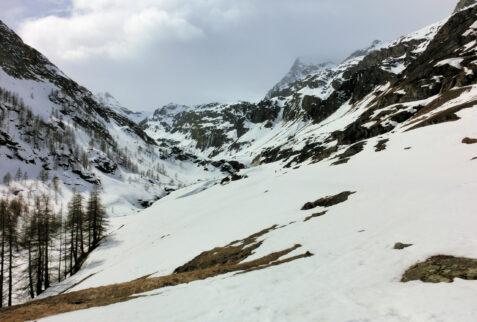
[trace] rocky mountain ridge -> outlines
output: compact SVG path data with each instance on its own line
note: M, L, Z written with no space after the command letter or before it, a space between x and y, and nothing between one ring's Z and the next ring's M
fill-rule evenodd
M397 125L412 124L416 126L437 121L424 120L460 93L465 92L465 87L475 84L474 62L475 58L475 45L473 41L475 7L470 7L442 21L388 43L374 42L367 50L354 52L346 61L334 67L321 69L301 79L294 81L281 90L281 94L255 103L241 102L234 104L209 104L193 107L178 107L175 113L168 113L166 108L158 109L154 115L140 124L148 135L161 142L170 140L192 154L214 159L228 159L235 158L246 164L256 164L272 162L280 160L289 165L309 160L318 161L324 158L334 157L354 143L392 131ZM330 125L337 120L336 113L343 122L336 126Z

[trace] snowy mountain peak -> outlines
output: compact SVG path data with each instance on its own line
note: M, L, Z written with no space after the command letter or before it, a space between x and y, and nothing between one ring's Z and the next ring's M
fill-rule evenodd
M185 105L178 104L171 102L154 111L154 115L174 115L190 109L190 107Z
M332 62L317 62L317 60L311 57L305 56L301 56L296 58L289 71L271 90L267 93L266 98L271 98L279 95L281 91L289 86L293 83L299 80L303 79L312 74L318 73L323 70L330 69L336 65Z
M354 52L348 57L344 60L347 61L356 58L362 57L374 51L378 50L382 48L386 45L386 42L385 42L378 40L374 40L368 47L361 49L358 50Z
M120 106L121 104L119 102L111 93L107 92L100 92L96 94L96 96L103 104L114 105Z

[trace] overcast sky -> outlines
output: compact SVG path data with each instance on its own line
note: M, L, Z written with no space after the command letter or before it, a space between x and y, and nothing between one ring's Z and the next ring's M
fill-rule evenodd
M338 62L355 50L367 46L375 39L390 40L445 18L455 7L457 0L222 0L0 0L0 18L18 33L30 45L42 52L70 77L94 92L108 91L126 106L134 110L151 110L171 101L184 104L197 104L215 101L258 100L286 73L297 56L311 56L324 61L330 60Z

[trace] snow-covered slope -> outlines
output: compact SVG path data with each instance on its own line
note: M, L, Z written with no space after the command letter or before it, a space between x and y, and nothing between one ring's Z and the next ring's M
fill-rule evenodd
M275 163L254 168L245 172L248 178L225 185L216 185L202 191L205 186L201 184L174 192L134 218L118 231L89 258L81 273L56 289L51 289L52 293L89 277L70 291L132 280L150 274L154 276L167 275L202 252L246 237L274 225L280 227L259 238L264 242L247 261L300 244L287 258L308 251L314 255L280 265L238 275L231 273L204 280L152 291L130 301L56 316L45 321L80 321L95 319L110 321L148 320L207 321L277 320L338 321L473 321L477 312L473 299L477 286L475 282L457 279L453 284L429 285L419 281L400 283L401 276L408 267L432 255L443 254L476 258L475 229L477 205L473 202L477 185L477 152L476 146L461 144L463 137L477 137L477 104L458 113L458 121L406 131L410 126L400 126L392 133L366 141L365 149L346 164L332 167L330 160L304 166L297 170L285 170ZM332 207L300 210L305 202L344 191L354 191L347 201ZM477 89L474 85L461 99L477 99ZM385 150L376 153L375 146L381 139L388 139ZM403 250L392 249L396 242L414 244ZM304 221L308 216L325 210L325 215Z
M209 104L190 107L170 103L140 124L147 135L155 140L159 154L184 182L200 181L172 192L138 215L112 218L112 231L103 243L93 251L78 273L44 292L37 307L45 303L49 310L75 310L74 304L86 309L49 317L46 321L147 321L152 320L203 321L261 321L266 320L317 321L474 321L477 311L474 301L477 283L464 279L477 279L475 259L469 269L460 266L467 259L439 256L451 262L450 266L431 265L431 269L414 278L429 281L450 281L449 274L457 278L451 283L431 284L411 279L405 272L413 265L437 254L477 259L477 246L475 242L477 170L477 6L466 6L448 19L386 44L374 44L375 49L355 53L340 65L316 72L289 85L283 94L257 103ZM219 169L233 173L226 179L221 179ZM161 276L165 282L156 287L152 286Z

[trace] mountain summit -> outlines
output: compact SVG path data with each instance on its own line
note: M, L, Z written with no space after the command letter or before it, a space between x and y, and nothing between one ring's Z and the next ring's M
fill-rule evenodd
M267 93L266 98L272 98L277 96L292 83L307 77L320 71L333 67L335 64L331 62L316 62L308 58L302 57L298 57L295 61L286 75Z

